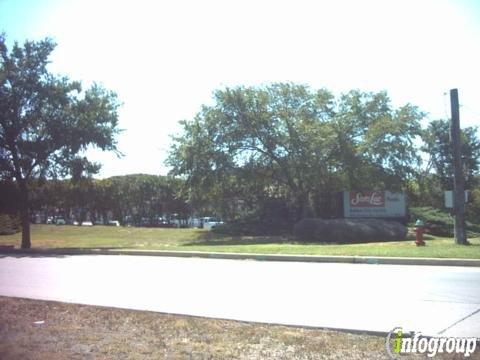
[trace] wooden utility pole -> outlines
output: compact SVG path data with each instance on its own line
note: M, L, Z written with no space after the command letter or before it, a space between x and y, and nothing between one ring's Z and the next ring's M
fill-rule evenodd
M454 224L455 238L455 243L464 245L467 244L467 241L465 225L465 184L463 170L461 151L461 135L459 113L458 89L450 89L451 111L451 119L450 132L453 155L454 178L453 205L455 220Z

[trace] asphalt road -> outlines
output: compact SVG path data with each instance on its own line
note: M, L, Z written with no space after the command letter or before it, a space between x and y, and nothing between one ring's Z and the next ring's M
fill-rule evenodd
M22 256L0 255L0 295L153 311L249 321L343 329L387 332L400 325L406 331L420 331L426 335L463 336L480 336L480 268L318 263L279 262L138 256L81 255L77 256Z

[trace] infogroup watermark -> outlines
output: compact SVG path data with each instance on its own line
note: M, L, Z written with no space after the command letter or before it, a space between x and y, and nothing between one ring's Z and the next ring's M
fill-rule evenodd
M458 337L430 337L424 336L419 332L415 332L406 334L401 327L396 327L388 333L386 340L386 350L392 359L399 359L401 355L405 355L417 353L422 354L427 354L428 357L432 358L440 353L444 353L453 354L451 353L462 354L466 358L470 357L476 350L478 339L475 337L462 338Z

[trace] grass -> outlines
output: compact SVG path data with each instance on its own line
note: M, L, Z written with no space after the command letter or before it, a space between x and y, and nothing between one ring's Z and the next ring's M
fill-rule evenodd
M158 250L203 251L272 254L338 255L351 256L427 257L442 258L461 258L480 259L480 238L469 239L472 245L468 246L457 246L451 238L426 237L427 247L416 247L412 240L396 242L353 244L313 244L299 243L293 238L278 236L246 236L242 237L224 236L200 229L181 229L114 227L101 226L87 227L44 225L32 225L32 247L37 248L116 248ZM0 245L14 245L18 247L20 243L21 233L13 235L0 236Z
M384 337L324 330L230 321L129 310L13 298L0 297L0 353L2 359L42 360L73 359L267 359L388 359ZM408 356L408 359L427 359L426 355ZM480 352L476 351L470 358L479 360ZM439 359L455 359L455 355L444 355Z

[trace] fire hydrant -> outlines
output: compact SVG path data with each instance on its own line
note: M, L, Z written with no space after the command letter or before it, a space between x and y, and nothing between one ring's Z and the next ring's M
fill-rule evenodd
M424 242L423 235L425 231L425 225L422 220L417 220L415 224L415 229L416 237L415 244L418 246L424 246L427 244Z

